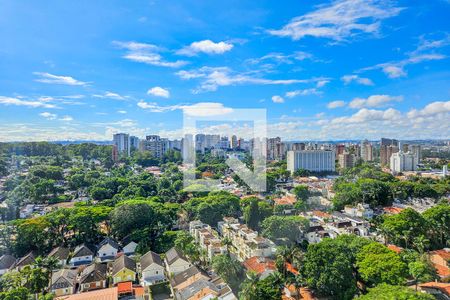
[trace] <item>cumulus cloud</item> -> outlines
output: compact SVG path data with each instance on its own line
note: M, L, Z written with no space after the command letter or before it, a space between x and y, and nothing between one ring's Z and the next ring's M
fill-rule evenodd
M355 98L349 103L349 107L352 108L374 107L378 107L386 105L391 103L392 102L398 102L403 100L403 96L401 96L379 95L372 95L367 98Z
M123 58L133 61L147 64L155 66L168 67L173 68L177 68L185 65L189 62L183 60L169 61L165 60L159 53L163 50L155 45L143 43L133 42L126 42L114 41L113 44L120 48L128 50L127 51Z
M38 76L38 78L34 80L41 83L56 84L69 85L78 86L83 86L89 84L86 82L84 82L76 79L70 76L61 76L43 72L33 72L34 75Z
M169 90L163 88L158 86L157 86L148 90L147 93L148 95L152 95L158 97L169 98L170 94Z
M203 40L201 41L194 42L187 46L177 51L177 54L182 55L190 56L194 56L199 53L214 54L222 54L229 51L233 48L233 44L228 42L223 42L223 41L216 43L210 40Z
M391 1L367 0L338 0L326 5L321 5L315 10L304 15L293 18L288 24L277 30L268 30L268 33L276 36L289 37L293 40L298 40L307 36L330 39L339 42L361 34L375 35L379 33L381 21L388 18L396 16L401 12L402 8L393 6Z
M72 117L68 115L65 115L58 120L68 122L73 120L73 117Z
M41 101L31 100L25 100L17 98L10 97L0 96L0 104L7 105L7 106L11 105L16 106L24 106L34 108L42 107L45 108L56 108L55 104L51 104L46 101L40 100Z
M400 112L394 109L390 108L384 111L380 110L376 110L364 108L354 114L350 116L336 118L332 120L332 123L361 123L373 121L388 120L392 120L401 116Z
M279 65L280 64L292 64L296 62L294 61L302 61L308 59L313 59L313 55L310 53L302 51L297 51L291 54L285 54L277 52L272 52L258 58L254 58L246 60L247 63L254 64L273 62L274 62Z
M438 102L433 102L427 105L422 109L421 110L413 109L408 112L408 117L413 118L431 116L433 116L437 114L443 114L450 113L450 101L442 102L444 101L436 101Z
M335 101L330 102L327 104L327 108L332 109L333 109L345 106L346 102L341 100L337 100Z
M57 114L49 113L51 112L43 112L39 114L41 116L48 120L53 120L57 118Z
M359 84L364 85L370 86L374 84L371 79L358 76L359 75L345 75L341 77L341 80L347 85L353 82L355 82Z
M234 71L227 67L207 67L205 66L199 69L178 71L176 74L182 79L188 80L193 79L200 79L201 81L200 86L192 91L196 93L207 91L216 91L218 87L225 86L245 84L268 85L286 85L298 83L303 83L316 82L324 79L323 78L303 79L277 79L275 80L252 76L252 73L239 73Z
M282 97L278 95L273 95L275 96L271 96L273 97L271 98L274 103L284 103L284 99Z

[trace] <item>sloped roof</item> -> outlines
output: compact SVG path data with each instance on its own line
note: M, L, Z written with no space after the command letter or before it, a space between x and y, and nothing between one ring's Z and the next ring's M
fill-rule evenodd
M276 269L275 262L271 259L254 256L248 259L243 262L244 266L248 271L252 271L258 274L262 274L266 271L275 271Z
M73 257L89 256L94 255L94 253L87 245L83 244L79 245L74 249L74 252Z
M80 283L88 283L102 281L106 279L107 275L107 268L106 264L94 263L89 265L84 269L80 275Z
M172 287L175 287L192 277L201 272L196 266L192 266L184 271L173 276L170 280Z
M9 269L14 266L15 262L16 262L16 258L11 255L7 254L0 256L0 270Z
M98 245L98 249L99 249L105 245L109 244L110 245L114 248L117 249L119 249L120 246L119 245L116 241L111 238L108 237L106 238Z
M450 251L449 251L445 249L441 249L439 250L431 251L430 254L435 255L437 255L441 257L445 260L450 261Z
M28 254L18 260L16 264L16 267L21 267L32 264L35 260L34 254L31 252L28 253Z
M58 248L54 248L48 255L48 257L54 257L61 260L66 260L69 256L70 251L68 248L62 247L56 247Z
M66 269L62 269L57 271L52 274L51 282L52 286L57 283L65 283L64 287L71 286L75 286L75 280L77 275L77 271L75 270ZM56 287L59 288L61 287Z
M156 253L152 251L148 251L147 253L143 255L140 259L141 266L141 270L144 270L153 263L155 263L161 266L163 266L163 263L160 256Z
M136 264L134 260L125 255L122 255L117 258L114 261L112 265L112 274L114 275L118 273L120 271L125 268L133 271L134 273L136 269Z
M190 285L176 292L176 299L185 300L189 299L202 290L202 289L207 288L211 289L213 291L217 294L219 294L219 290L218 289L215 285L210 282L206 280L198 280L196 281Z
M188 261L188 260L182 253L182 252L174 247L172 248L166 252L165 256L166 256L167 263L170 265L178 259L180 258L186 261Z
M440 290L443 293L448 296L450 296L450 283L431 282L427 282L429 283L425 283L418 285L422 288L432 288Z
M64 296L62 296L55 299L60 300L117 300L118 298L118 291L117 287L112 287L114 288L109 288L103 289L87 292L83 292L83 293Z

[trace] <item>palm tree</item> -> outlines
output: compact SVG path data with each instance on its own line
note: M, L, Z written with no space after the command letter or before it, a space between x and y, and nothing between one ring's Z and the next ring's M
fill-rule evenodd
M259 277L257 273L253 272L248 272L247 275L247 279L242 283L240 287L239 298L241 300L249 300L256 299L257 295L256 294L256 286L259 280Z
M423 254L426 247L427 249L430 241L422 235L418 236L419 237L414 238L413 243L414 247L417 249L420 254Z

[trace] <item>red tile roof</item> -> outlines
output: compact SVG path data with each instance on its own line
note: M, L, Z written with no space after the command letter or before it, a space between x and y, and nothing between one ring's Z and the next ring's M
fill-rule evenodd
M450 269L448 267L442 266L438 264L433 264L433 265L436 270L437 275L442 278L445 278L450 277Z
M448 296L450 296L450 283L431 282L427 282L429 283L425 283L418 285L422 288L434 288L440 290L440 291Z
M401 252L404 249L402 248L392 244L390 244L386 247L393 251L397 253L397 254Z
M450 261L450 251L444 250L446 249L443 249L439 250L431 251L430 254L435 255L437 255L443 258L444 260L449 261Z
M383 209L385 213L393 214L397 214L399 213L403 210L402 208L394 207L390 206L392 207L384 207Z
M258 274L262 274L266 271L275 271L276 267L275 262L271 259L254 256L244 261L244 266L248 271L252 271Z
M83 293L64 296L58 297L55 299L60 300L117 300L118 298L118 290L117 286L112 288L103 289L87 292L83 292Z
M299 273L298 270L293 267L292 264L288 263L286 263L286 267L287 271L291 272L292 274L297 275Z
M294 205L297 201L295 197L296 196L290 195L286 195L280 198L275 198L274 201L275 205Z
M325 212L319 211L320 210L316 210L312 211L312 214L318 217L323 218L331 218L331 215Z
M133 289L132 286L132 282L130 281L128 282L121 282L117 284L118 292L119 294L128 293L132 293Z

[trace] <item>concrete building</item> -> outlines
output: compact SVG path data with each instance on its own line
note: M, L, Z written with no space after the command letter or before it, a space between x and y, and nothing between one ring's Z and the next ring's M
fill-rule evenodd
M417 157L413 154L409 152L405 153L401 151L400 152L394 153L391 155L390 160L390 168L392 172L396 173L406 171L416 171L418 162Z
M157 158L162 158L169 148L169 143L168 139L162 138L160 136L156 135L148 135L147 137L146 135L146 140L141 141L139 145L139 150L142 151L149 151Z
M271 257L275 252L275 244L270 240L258 235L258 232L253 230L242 224L235 218L228 217L218 223L218 229L222 236L230 239L232 246L230 250L236 256L238 260L243 261L255 256L260 257Z
M122 133L118 133L113 135L113 144L116 148L119 155L123 155L128 156L130 155L130 138L129 134Z
M138 150L139 148L139 138L135 136L130 136L129 139L130 149Z
M390 158L393 153L397 153L399 150L399 144L398 140L392 139L383 138L381 139L380 150L380 163L382 166L386 166L390 164Z
M326 171L335 172L335 152L328 150L305 150L303 151L288 151L287 158L287 169L292 173L299 169L303 169L315 172L319 172Z
M365 162L372 161L373 161L373 147L371 143L367 140L363 140L365 141L362 141L360 146L360 150L361 156L360 154L361 159L365 161Z
M339 166L343 169L351 168L355 166L354 165L356 161L355 155L354 154L346 153L347 152L338 155L338 160Z

